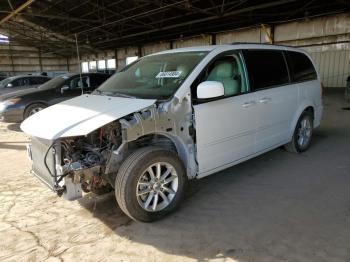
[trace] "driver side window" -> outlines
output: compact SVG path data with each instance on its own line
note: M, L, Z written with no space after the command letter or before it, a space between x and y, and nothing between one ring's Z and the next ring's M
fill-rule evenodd
M18 78L20 79L17 79L11 82L12 86L10 87L19 87L24 85L24 83L23 78Z
M239 53L235 52L236 53L227 54L213 60L200 76L199 81L194 81L196 82L192 89L197 89L198 84L205 81L216 81L222 83L224 88L224 97L228 97L237 95L242 94L248 92L248 88L247 81L244 69L243 62ZM197 97L196 92L192 92L195 98Z
M82 78L78 77L74 78L75 79L70 80L69 84L70 90L74 90L79 89L86 88L90 87L90 81L88 76L83 76Z

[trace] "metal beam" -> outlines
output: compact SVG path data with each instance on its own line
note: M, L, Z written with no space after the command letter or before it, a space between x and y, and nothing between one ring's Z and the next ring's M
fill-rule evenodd
M236 15L242 13L249 12L255 10L276 6L292 2L296 2L298 0L282 0L275 2L271 2L248 7L233 11L225 13L220 16L211 16L194 20L181 23L174 24L172 25L166 26L160 29L155 29L136 33L120 37L113 38L105 41L96 42L95 44L97 45L105 43L123 39L142 35L161 31L165 30L174 29L180 27L186 26L192 24L210 21L213 20L220 18L225 17ZM88 31L90 30L85 30Z
M63 16L54 15L46 14L29 13L25 13L21 12L22 13L17 13L17 15L33 17L40 17L54 19L69 21L85 22L102 23L102 21L98 20L86 19L82 18L78 18ZM0 11L0 13L11 14L9 13L13 13L9 11Z
M7 21L13 17L26 8L34 2L34 0L28 0L20 6L5 17L0 21L0 26Z
M137 14L122 18L121 19L106 23L103 25L94 27L80 32L78 34L85 33L96 30L102 27L108 26L122 22L126 22L128 20L132 20L141 16L148 15L153 14L151 13L157 12L161 10L169 8L173 6L181 4L186 2L189 0L184 0L171 4L166 5L152 10L147 11ZM157 30L159 29L154 29Z

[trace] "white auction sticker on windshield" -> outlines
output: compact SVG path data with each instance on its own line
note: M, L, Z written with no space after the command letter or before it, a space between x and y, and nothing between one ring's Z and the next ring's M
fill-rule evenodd
M159 72L156 77L157 78L177 78L181 75L182 71L166 71L164 72Z

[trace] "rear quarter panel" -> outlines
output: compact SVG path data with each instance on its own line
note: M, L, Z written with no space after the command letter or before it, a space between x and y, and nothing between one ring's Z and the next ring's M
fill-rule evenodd
M307 107L312 107L314 111L314 127L318 127L320 125L320 121L322 116L322 111L321 86L319 80L314 80L312 81L304 82L298 84L298 108L294 115L293 122L292 120L290 131L290 140L292 136L298 120L300 116Z

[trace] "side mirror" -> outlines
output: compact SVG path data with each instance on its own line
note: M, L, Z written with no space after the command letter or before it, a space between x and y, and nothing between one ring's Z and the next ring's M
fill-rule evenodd
M62 95L65 91L69 90L69 86L65 85L61 88L61 91Z
M5 86L8 88L14 87L13 86L13 84L12 83L9 83Z
M217 81L206 81L201 83L200 83L197 88L197 98L200 99L206 99L219 97L224 96L224 87L222 83Z

